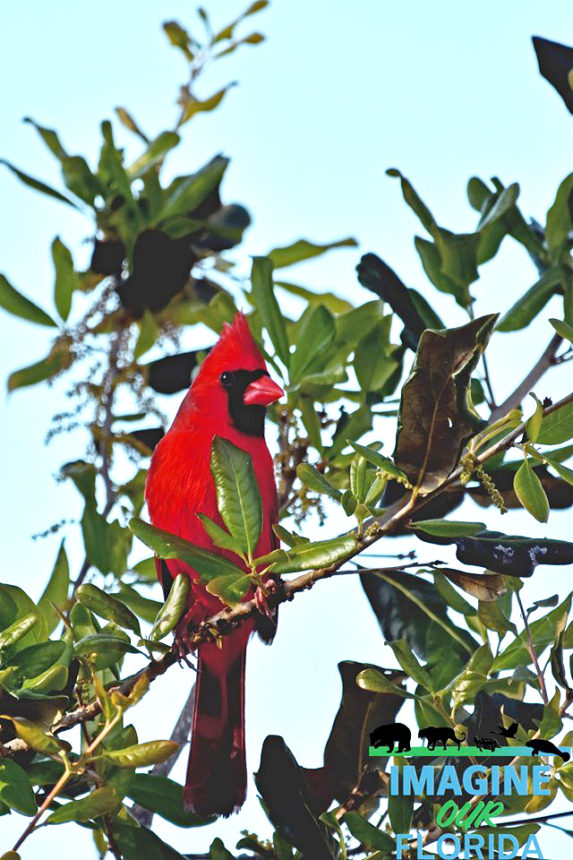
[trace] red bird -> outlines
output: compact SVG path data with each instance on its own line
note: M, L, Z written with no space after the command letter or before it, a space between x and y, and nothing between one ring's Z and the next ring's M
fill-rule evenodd
M236 556L213 545L197 514L203 513L222 526L222 520L217 509L215 485L210 470L211 447L215 436L226 438L251 456L262 500L263 526L255 554L264 555L276 547L272 525L277 521L278 507L272 459L264 438L265 408L283 395L282 389L271 380L263 358L250 332L246 318L239 312L231 326L225 325L219 340L205 359L170 428L155 450L147 477L146 494L150 518L154 525L240 563ZM246 788L244 705L245 663L247 642L256 625L264 641L272 641L275 625L262 615L260 624L250 619L220 641L220 645L205 643L198 647L198 668L190 753L184 796L185 807L201 815L229 815L244 803ZM197 625L222 609L223 604L217 597L208 593L194 570L182 562L155 559L159 578L166 593L174 577L180 574L189 576L191 581L189 608L179 633L180 642L184 643L186 625ZM245 599L254 596L250 590Z

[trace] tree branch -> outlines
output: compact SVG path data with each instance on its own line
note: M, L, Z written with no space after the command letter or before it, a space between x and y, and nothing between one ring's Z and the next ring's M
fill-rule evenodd
M490 424L502 417L512 409L519 406L523 400L547 371L555 364L556 353L563 339L557 334L555 334L539 359L523 380L507 398L504 402L491 411Z
M423 496L410 494L409 498L402 498L387 508L382 515L367 522L361 537L357 538L356 548L342 559L328 566L305 572L287 582L279 582L276 587L268 596L267 601L270 608L292 600L297 593L310 589L319 581L330 578L348 561L381 538L409 522L412 514L459 479L464 468L460 466L435 490ZM193 649L207 641L213 641L235 629L259 611L255 600L251 599L222 610L200 624L190 636L190 644ZM116 689L125 694L129 694L138 680L145 675L150 682L166 672L178 660L176 649L172 650L160 659L153 661L141 670L110 689ZM53 728L53 733L59 733L86 721L94 719L101 711L99 703L95 700L64 715ZM526 431L526 422L522 422L507 435L476 457L476 462L483 463L511 447L516 439ZM567 404L573 402L573 392L559 401L544 408L543 414L548 415ZM21 740L6 742L4 749L12 752L14 743L19 751L26 747Z

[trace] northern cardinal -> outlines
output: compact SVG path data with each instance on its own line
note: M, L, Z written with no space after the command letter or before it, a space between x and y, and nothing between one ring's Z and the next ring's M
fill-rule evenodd
M278 516L277 496L272 459L264 438L265 408L283 395L282 389L270 378L263 358L250 332L245 316L238 312L231 326L225 325L219 340L205 359L169 430L156 447L147 477L146 496L151 521L156 526L227 557L240 565L238 557L213 545L197 515L202 512L219 524L224 525L217 509L215 485L210 470L211 447L215 436L223 437L250 454L262 500L263 524L255 555L264 555L275 548L276 540L272 528ZM246 645L256 625L264 641L272 641L276 624L261 615L259 624L250 619L217 643L204 643L198 647L198 668L190 753L184 796L185 807L201 815L229 815L243 804L246 791L244 700ZM189 607L179 634L183 641L185 626L198 624L223 608L222 602L208 592L190 566L178 561L156 559L158 575L166 593L176 575L187 575L191 580ZM254 596L251 589L245 599Z

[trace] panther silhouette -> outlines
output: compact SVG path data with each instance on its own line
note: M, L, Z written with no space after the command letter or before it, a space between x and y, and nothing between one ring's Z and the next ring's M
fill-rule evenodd
M445 750L449 739L460 749L462 743L466 738L466 733L460 739L456 735L454 729L447 727L429 727L420 730L418 736L423 739L428 741L428 750L434 750L437 744L441 744Z
M542 739L532 739L527 742L526 746L532 749L532 755L536 756L541 753L557 755L561 757L565 763L570 758L570 754L562 751L550 741Z
M376 748L383 747L388 747L388 753L393 753L395 744L399 745L396 751L400 753L410 751L411 747L411 731L405 724L399 723L392 723L379 726L370 733L370 745Z

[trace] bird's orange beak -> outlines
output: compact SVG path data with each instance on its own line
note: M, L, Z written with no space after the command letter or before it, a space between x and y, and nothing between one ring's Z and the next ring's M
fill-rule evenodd
M269 376L265 375L251 382L246 389L244 394L243 401L245 405L258 405L267 406L276 401L281 397L284 396L284 392L279 385L274 382Z

